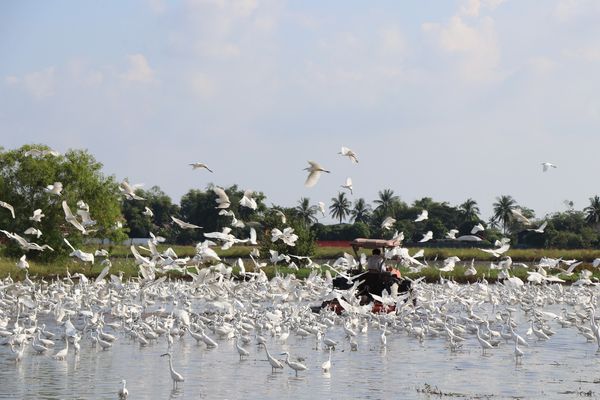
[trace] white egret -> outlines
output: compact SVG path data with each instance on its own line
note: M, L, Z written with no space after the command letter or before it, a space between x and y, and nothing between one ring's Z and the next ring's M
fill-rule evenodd
M3 201L0 201L0 207L2 207L10 211L11 214L13 219L15 219L15 215L14 208L11 204L8 203Z
M200 169L205 169L212 173L213 172L205 163L199 162L189 163L190 167L191 165L193 170Z
M396 221L397 220L389 216L385 218L381 224L381 228L387 230L391 229L391 228Z
M33 216L28 218L30 219L29 220L36 222L41 222L41 220L45 215L42 211L41 209L36 209L35 211L34 209Z
M288 352L284 352L280 354L282 355L286 355L285 363L292 369L295 371L295 375L298 376L298 371L303 371L308 369L307 366L299 362L291 361L290 360L290 356Z
M544 221L538 228L528 229L526 230L531 231L538 233L544 233L544 231L547 225L547 221Z
M218 204L216 208L221 209L229 208L231 203L229 198L227 194L223 188L216 186L212 187L213 192L217 195L217 197L214 201Z
M16 266L20 269L25 270L29 268L29 264L26 260L26 255L23 255L16 264Z
M304 169L310 172L305 182L305 187L310 187L314 186L317 182L320 176L321 172L331 173L330 171L324 169L321 165L316 162L312 161L308 161L310 166Z
M85 228L81 223L73 214L71 210L66 201L62 201L62 206L65 216L65 220L71 224L77 229L83 233L84 235L88 233Z
M69 344L68 337L65 337L65 347L56 353L53 357L54 359L59 360L65 360L66 358L67 357Z
M253 210L256 210L258 206L256 201L253 197L254 193L252 190L246 190L243 195L242 199L240 201L239 205L245 207L249 208Z
M418 222L423 221L428 219L428 211L426 210L422 210L422 211L417 217L414 221L414 222Z
M171 378L173 382L173 387L176 388L178 383L180 382L184 382L184 377L179 373L174 370L172 362L172 354L170 353L166 353L161 355L161 357L166 356L168 356L169 362L169 366L170 370Z
M549 162L542 162L541 164L543 168L543 172L547 172L549 168L557 168L557 166L556 165Z
M356 153L352 150L346 147L342 146L341 149L341 151L337 154L340 154L347 157L351 160L352 163L357 164L358 164L358 161Z
M39 240L39 237L43 234L41 230L38 229L33 227L29 227L28 229L24 231L24 234L29 235L35 235Z
M235 346L240 358L240 361L244 359L242 358L250 355L249 351L242 347L239 340L239 336L237 341L236 339Z
M136 190L142 186L144 184L140 184L130 185L128 181L127 180L123 180L119 185L119 189L121 193L126 199L131 200L145 200L145 198L143 198L135 194L135 190Z
M330 346L329 351L328 361L327 359L325 362L323 362L321 366L323 373L327 373L330 372L331 366L331 361L332 349Z
M318 208L324 218L326 216L325 205L325 203L321 201L320 201L316 204L318 204Z
M118 390L118 393L119 399L123 400L127 399L129 393L127 388L126 387L126 380L124 379L120 382L122 383L122 387Z
M199 229L203 227L193 224L189 223L175 217L171 216L172 221L174 222L183 229Z
M267 358L272 368L272 372L275 372L276 369L281 369L281 371L284 367L283 363L271 355L266 345L266 343L261 344L264 346L266 352Z
M341 185L341 187L349 190L352 195L353 193L353 186L352 179L349 177L347 177L344 185Z
M446 234L446 239L456 240L456 235L457 234L460 232L456 229L450 229Z
M471 231L471 234L474 235L485 230L485 229L482 224L483 223L479 223L473 227Z
M431 231L429 231L424 234L423 233L423 238L418 242L426 242L432 239L433 237L433 232Z
M60 196L62 195L61 193L63 189L63 184L60 182L54 182L54 184L46 186L44 189L45 192L54 195Z

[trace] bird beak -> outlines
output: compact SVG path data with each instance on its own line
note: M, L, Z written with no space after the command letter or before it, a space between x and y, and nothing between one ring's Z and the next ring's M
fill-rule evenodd
M168 353L164 353L166 354L162 354L161 357L166 356L168 356Z

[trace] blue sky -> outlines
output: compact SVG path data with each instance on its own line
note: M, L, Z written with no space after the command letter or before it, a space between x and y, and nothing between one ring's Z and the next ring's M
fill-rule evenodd
M27 143L45 143L61 152L69 148L87 148L104 166L104 173L160 187L176 201L191 188L205 188L207 184L232 185L263 191L269 202L293 207L302 196L329 204L348 176L354 180L355 194L349 198L375 200L378 191L390 187L407 203L426 196L456 205L470 197L477 200L486 218L497 195L508 194L540 216L565 209L564 200L571 200L581 210L600 189L596 185L600 114L600 24L600 3L590 0L517 1L513 0L322 2L188 0L184 1L143 0L90 2L3 2L0 8L0 135L4 148L11 149ZM333 171L312 188L304 188L306 160L314 160ZM358 167L336 154L344 144L359 155ZM189 162L206 162L216 173L190 170ZM541 161L557 163L558 168L542 174Z

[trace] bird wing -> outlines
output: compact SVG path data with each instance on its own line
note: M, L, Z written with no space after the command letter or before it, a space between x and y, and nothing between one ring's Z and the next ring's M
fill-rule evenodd
M15 219L15 215L13 206L8 203L1 201L0 202L0 206L7 209L11 212L12 218Z
M304 184L305 187L313 187L317 182L320 176L321 172L317 170L315 170L310 172Z

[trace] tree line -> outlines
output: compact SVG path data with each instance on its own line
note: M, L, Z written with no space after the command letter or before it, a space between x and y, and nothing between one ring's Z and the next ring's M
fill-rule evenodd
M273 248L298 254L311 255L315 240L350 240L357 237L390 238L396 232L403 232L406 242L418 243L425 232L432 231L434 243L451 246L454 242L446 237L451 230L458 230L456 236L469 235L475 225L480 224L486 229L476 234L489 244L502 237L509 237L513 246L544 248L587 248L600 246L600 196L590 197L590 204L582 210L575 210L571 203L567 209L537 219L533 210L518 203L511 195L499 195L493 205L493 215L486 222L481 216L478 203L470 198L456 205L426 197L407 204L390 188L381 189L371 202L361 197L352 201L341 191L322 208L306 197L300 198L294 206L266 205L266 195L260 192L253 194L257 204L256 209L239 206L244 193L236 184L224 189L232 205L224 212L216 207L216 196L210 184L204 189L190 189L177 204L157 186L135 190L136 195L145 200L131 200L122 195L116 177L102 174L102 164L85 150L71 150L61 155L50 155L39 152L48 148L42 145L26 145L18 149L9 151L0 149L0 201L14 206L15 218L6 210L0 208L0 230L21 235L32 226L44 233L36 239L53 247L64 248L63 239L67 238L74 246L82 243L86 238L109 239L116 243L128 238L149 237L150 233L165 237L170 244L191 244L204 240L203 233L219 231L227 227L238 237L247 237L250 228L255 228L264 249ZM74 208L79 201L83 202L94 220L94 224L85 235L69 226L62 205L63 200ZM291 225L300 237L294 250L270 242L269 231L275 227L282 228ZM22 245L0 234L5 254L15 255L23 253ZM172 216L202 227L202 229L183 229L172 223ZM57 195L46 187L60 181L65 189ZM34 209L41 209L45 216L40 222L31 219ZM396 220L390 229L381 228L382 222L389 216ZM414 222L424 209L429 213L426 220ZM328 216L336 220L335 224L321 223ZM543 232L536 228L545 223Z

